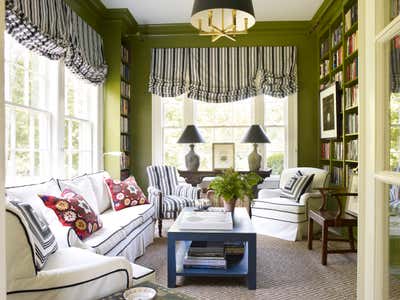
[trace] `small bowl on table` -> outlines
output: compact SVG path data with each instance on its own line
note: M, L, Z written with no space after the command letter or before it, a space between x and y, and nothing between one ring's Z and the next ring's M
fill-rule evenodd
M151 300L155 298L157 293L154 289L146 287L138 287L130 289L126 291L125 291L123 295L124 299L129 300Z

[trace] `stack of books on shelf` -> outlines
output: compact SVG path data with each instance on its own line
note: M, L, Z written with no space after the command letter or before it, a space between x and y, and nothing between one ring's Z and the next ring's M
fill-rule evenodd
M129 110L129 103L127 99L122 98L121 101L121 106L120 111L121 109L121 114L125 116L128 116Z
M341 47L333 53L333 69L335 69L340 66L342 65L343 61L343 47Z
M345 31L347 31L357 22L358 18L358 7L356 2L347 12L345 15Z
M121 147L121 151L128 152L129 152L129 137L126 135L121 135L120 138L121 139L120 143Z
M128 169L130 165L130 158L128 154L127 156L127 154L123 152L121 155L120 160L120 166L121 170Z
M329 160L330 156L330 143L328 142L326 143L322 143L321 146L321 157L322 159L326 159Z
M358 106L359 100L359 96L358 85L356 85L346 89L346 93L345 106L347 108Z
M351 55L354 52L358 49L358 31L354 32L354 33L347 37L347 56Z
M356 161L358 160L358 139L356 139L349 141L347 144L347 160Z
M322 58L328 54L329 50L329 41L327 37L321 44L320 49L320 57Z
M391 18L393 19L399 15L400 13L400 0L391 0Z
M327 74L328 76L329 70L329 59L327 59L322 62L321 61L320 68L320 78L322 78L326 76Z
M225 257L224 242L216 242L196 241L192 241L187 253L184 258L183 262L184 268L193 268L216 269L227 269L227 261Z
M343 142L334 142L334 158L337 160L342 160L343 158Z
M342 23L340 23L338 27L333 31L332 36L332 47L334 47L340 43L342 39Z
M238 258L242 258L242 257L244 254L245 249L244 244L244 242L240 241L237 241L233 242L225 242L224 244L224 248L225 256L228 261Z
M350 81L358 78L358 58L357 56L351 64L347 66L346 75L347 80Z
M128 119L127 117L121 116L120 119L120 125L121 133L128 133L129 129Z
M129 65L122 63L121 64L120 71L121 77L123 80L128 81L129 81L130 77Z
M331 180L334 185L341 185L341 184L343 181L343 168L339 167L333 167L332 172L332 176Z
M129 99L130 97L130 84L126 83L125 81L121 81L121 95L124 97Z
M128 64L129 62L129 50L122 45L121 46L121 59L124 63Z
M352 113L354 114L349 114L347 115L346 124L346 132L347 134L351 134L358 133L358 114L356 113Z

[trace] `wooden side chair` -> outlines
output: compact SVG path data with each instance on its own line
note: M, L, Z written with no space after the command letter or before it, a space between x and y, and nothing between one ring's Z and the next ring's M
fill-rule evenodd
M357 213L354 208L358 195L357 191L353 191L357 186L356 181L358 181L358 176L355 174L350 177L350 191L347 191L335 188L320 188L319 190L322 196L322 204L318 210L309 210L308 237L308 249L312 251L313 231L313 223L314 221L321 225L322 229L322 257L321 261L322 265L327 265L327 255L330 253L342 253L357 252L355 245L355 241L353 232L353 228L357 226ZM328 232L330 227L343 227L348 229L348 238L340 237L342 238L328 238ZM347 249L328 249L328 241L335 241L348 242L350 247ZM327 201L329 196L337 201L337 210L335 211L327 209ZM341 199L346 199L345 209L343 209L343 205Z

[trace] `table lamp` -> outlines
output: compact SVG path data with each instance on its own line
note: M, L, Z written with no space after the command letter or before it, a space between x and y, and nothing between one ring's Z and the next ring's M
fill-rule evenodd
M248 130L242 140L242 143L252 143L254 144L254 148L253 152L249 154L248 158L249 168L250 171L256 171L260 170L261 163L262 157L257 151L258 143L270 143L270 141L266 135L264 131L260 125L252 125Z
M188 171L192 171L194 172L198 170L200 163L199 155L197 155L194 151L194 144L197 143L203 143L205 142L200 133L195 125L188 125L185 129L177 142L178 143L186 143L190 144L190 149L188 153L187 153L185 157L185 161L186 167Z

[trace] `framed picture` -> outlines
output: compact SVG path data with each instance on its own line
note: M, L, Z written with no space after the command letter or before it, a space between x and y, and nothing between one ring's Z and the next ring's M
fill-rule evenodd
M359 197L354 196L350 196L347 200L345 209L347 213L352 214L350 215L358 216L359 206ZM350 175L348 190L348 192L353 193L358 193L358 174L354 171L352 171Z
M321 131L321 138L338 138L338 127L339 123L338 120L338 110L340 106L338 87L337 82L331 86L320 92L320 109Z
M216 170L224 170L230 168L234 168L235 160L235 144L233 143L213 143L212 147L213 151L213 169Z

